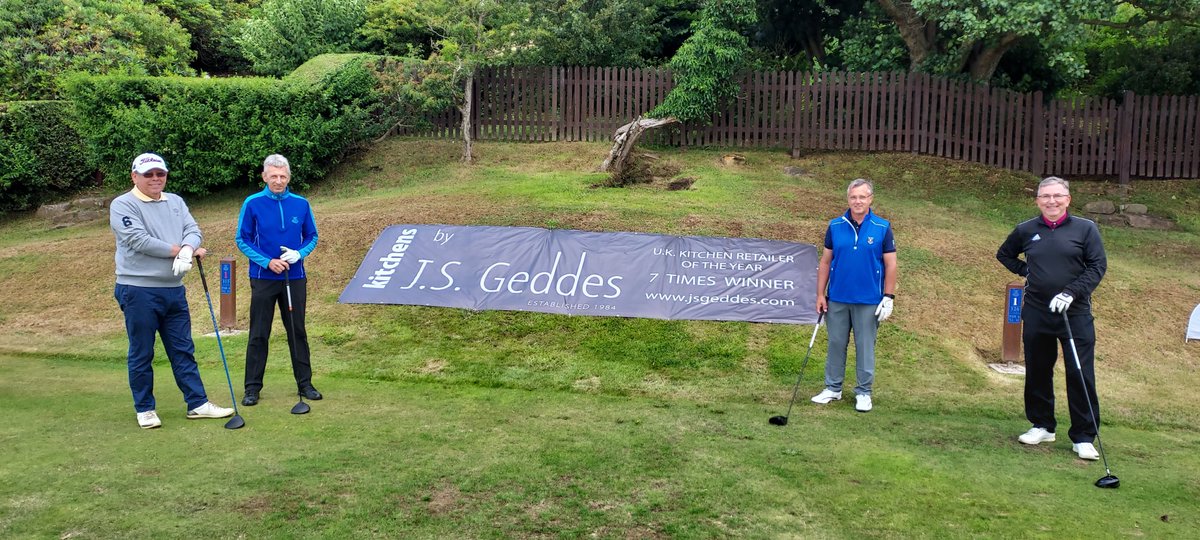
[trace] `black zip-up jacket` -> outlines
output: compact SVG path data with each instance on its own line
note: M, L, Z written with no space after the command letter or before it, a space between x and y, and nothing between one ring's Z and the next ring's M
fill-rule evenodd
M1013 273L1026 278L1025 301L1027 306L1048 310L1049 302L1058 294L1065 291L1075 297L1068 311L1069 315L1091 313L1090 296L1100 282L1107 269L1107 260L1098 229L1093 221L1068 214L1065 221L1053 229L1040 216L1018 224L998 250L996 258ZM1023 252L1025 260L1017 258Z

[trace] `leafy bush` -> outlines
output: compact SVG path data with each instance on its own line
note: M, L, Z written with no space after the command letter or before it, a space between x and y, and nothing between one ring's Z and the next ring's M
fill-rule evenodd
M255 73L266 75L284 75L319 54L350 51L358 36L358 29L366 19L366 0L265 0L256 16L244 22L240 35L233 38L241 46L244 57L251 61Z
M73 110L70 102L59 101L0 103L0 213L31 209L48 200L52 200L87 186L91 181L91 168L88 163L84 141L72 126Z
M373 118L379 102L375 79L370 68L372 58L366 55L347 55L334 60L316 59L325 69L308 68L291 79L243 78L208 79L171 77L77 76L68 79L64 88L76 105L91 152L113 188L126 186L130 159L141 152L154 151L165 157L172 170L172 191L187 194L203 194L229 186L257 185L262 158L271 153L285 154L292 164L295 185L301 187L326 173L353 144L379 133L381 120Z
M134 75L190 74L189 62L195 57L189 46L189 35L178 23L165 16L156 8L135 0L0 0L0 100L35 99L53 99L59 96L55 80L61 74L78 71L96 74L119 73Z

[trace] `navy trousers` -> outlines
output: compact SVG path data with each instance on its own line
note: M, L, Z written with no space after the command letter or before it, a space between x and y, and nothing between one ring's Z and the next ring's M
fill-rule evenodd
M188 410L201 406L208 401L194 356L194 345L192 340L190 312L187 303L185 286L157 288L117 284L114 291L114 296L123 312L129 341L127 360L130 386L136 412L155 410L153 363L156 334L160 335L171 366L176 384L183 394Z

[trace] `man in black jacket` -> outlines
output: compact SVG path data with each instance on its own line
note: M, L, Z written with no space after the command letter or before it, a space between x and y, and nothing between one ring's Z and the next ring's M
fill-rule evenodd
M1066 356L1069 350L1062 312L1067 313L1083 373L1081 377L1073 361L1064 361L1068 401L1071 424L1068 434L1073 443L1073 449L1081 459L1095 460L1100 458L1093 444L1099 419L1098 397L1095 390L1094 361L1095 332L1090 300L1092 293L1099 284L1107 268L1106 256L1096 224L1089 220L1070 215L1066 212L1071 200L1068 181L1055 177L1047 177L1038 186L1037 203L1042 215L1017 225L996 253L997 259L1015 274L1027 278L1022 311L1026 372L1024 398L1026 415L1033 427L1018 438L1020 442L1031 445L1055 441L1056 420L1054 414L1053 372L1060 343ZM1085 395L1091 398L1091 410ZM1090 412L1095 411L1095 424ZM1017 258L1023 252L1024 260Z

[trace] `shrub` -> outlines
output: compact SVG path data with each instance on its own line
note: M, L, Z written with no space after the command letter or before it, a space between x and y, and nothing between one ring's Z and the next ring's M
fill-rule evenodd
M85 187L92 181L92 168L86 156L86 148L83 140L73 126L74 110L69 101L26 101L20 102L0 103L0 213L31 209L46 201L56 199Z
M229 186L257 185L262 158L275 152L287 156L292 165L295 185L302 188L329 170L352 145L379 132L378 123L370 119L377 102L376 81L367 65L369 56L345 55L335 61L320 59L325 69L309 68L299 76L282 81L264 78L235 78L213 79L168 77L76 76L67 79L64 88L76 105L91 153L106 174L110 187L126 187L130 159L140 153L154 151L165 157L172 171L171 192L195 195L208 193Z

